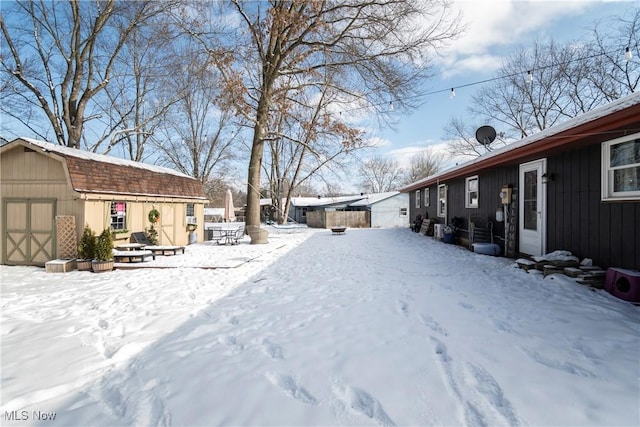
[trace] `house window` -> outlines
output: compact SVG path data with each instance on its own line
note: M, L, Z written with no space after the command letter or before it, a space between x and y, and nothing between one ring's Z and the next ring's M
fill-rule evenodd
M111 230L126 230L126 202L118 201L112 201L110 209L110 226Z
M603 163L602 172L602 200L636 200L640 199L640 134L635 134L629 136L602 143L602 159Z
M438 186L438 208L437 213L438 217L446 217L447 209L447 204L446 195L447 191L446 188L446 184L442 184Z
M478 208L478 194L479 196L478 187L478 175L466 178L465 183L465 208Z
M402 217L406 217L408 215L407 208L400 208L399 216Z
M416 208L420 208L420 190L417 190L415 193L415 206Z
M424 191L424 205L425 207L429 207L430 205L430 199L429 188L425 188Z

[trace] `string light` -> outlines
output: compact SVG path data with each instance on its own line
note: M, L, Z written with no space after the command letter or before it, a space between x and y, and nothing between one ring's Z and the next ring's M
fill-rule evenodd
M545 70L551 68L570 64L574 62L600 57L608 55L607 51L561 62L538 67L532 70L528 70L525 78L528 83L533 83L533 71L540 70ZM525 71L502 75L478 81L468 83L456 86L459 89L479 85L499 80L516 77L522 75ZM448 91L452 100L456 97L455 88L451 88L449 89L441 89L420 94L412 97L413 96L406 97L409 99L425 97L441 93ZM350 109L350 111L370 108L372 106L376 106L380 107L388 104L384 103L368 105L367 107L355 107ZM632 58L632 54L628 46L625 51L625 58L630 59ZM388 102L389 110L392 110L392 102ZM340 116L342 116L342 112L340 112Z
M625 59L628 61L632 59L632 52L630 51L630 47L627 46L625 52Z

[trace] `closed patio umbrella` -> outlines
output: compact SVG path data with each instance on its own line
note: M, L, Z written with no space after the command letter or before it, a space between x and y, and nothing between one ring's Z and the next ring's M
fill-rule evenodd
M224 219L228 222L235 221L235 216L232 193L230 189L228 189L225 196L225 204Z

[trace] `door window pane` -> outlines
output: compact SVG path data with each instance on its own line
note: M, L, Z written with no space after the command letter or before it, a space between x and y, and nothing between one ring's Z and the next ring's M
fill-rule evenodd
M523 225L525 229L532 230L537 230L538 226L537 221L538 217L537 212L538 201L537 197L538 179L538 174L537 170L524 172L524 223Z

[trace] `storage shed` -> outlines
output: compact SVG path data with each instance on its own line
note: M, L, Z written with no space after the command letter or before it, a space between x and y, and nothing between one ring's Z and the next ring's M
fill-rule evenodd
M201 181L171 169L84 151L27 138L19 138L0 146L0 189L1 199L0 222L0 257L2 264L17 265L43 265L51 259L75 256L75 243L81 234L84 226L89 225L97 234L106 228L111 229L116 243L128 242L132 232L143 231L151 226L149 213L154 210L160 214L154 227L158 232L159 244L180 245L204 240L202 233L198 236L197 224L203 224L206 199ZM76 232L63 237L58 234L62 222ZM74 254L69 254L69 246ZM66 247L63 251L63 239Z

